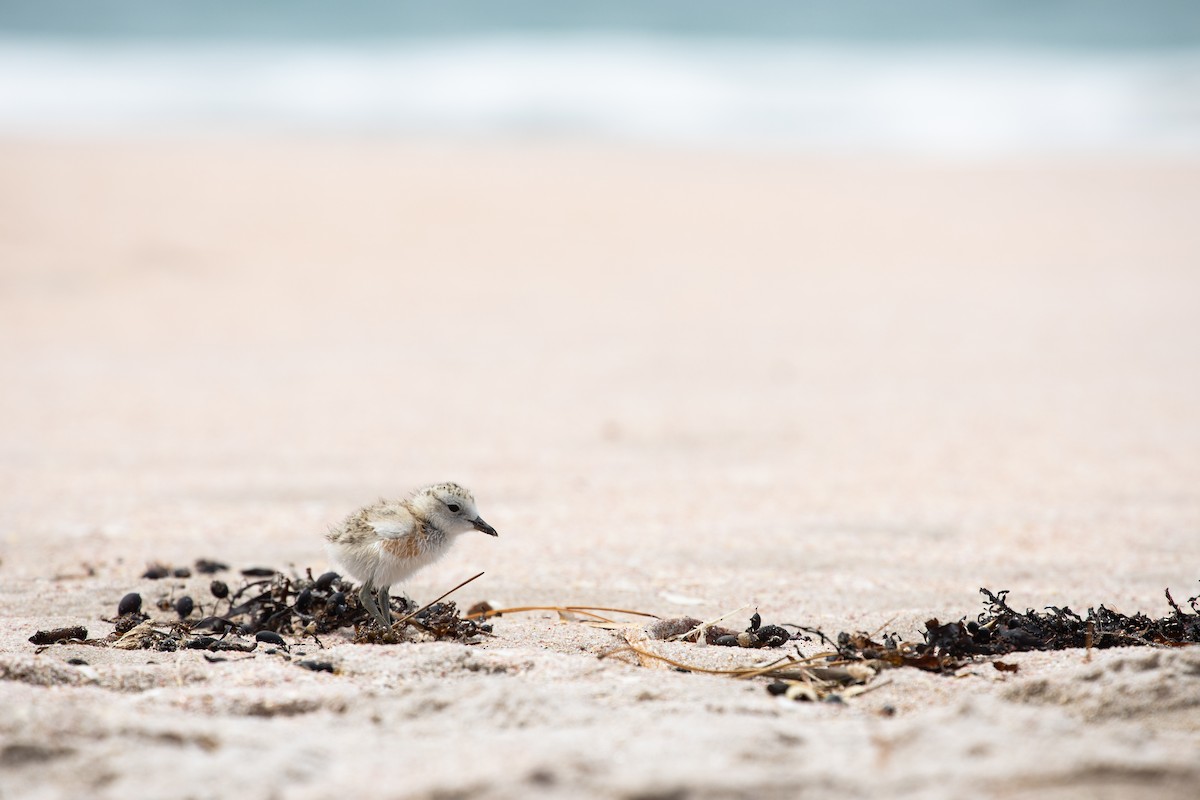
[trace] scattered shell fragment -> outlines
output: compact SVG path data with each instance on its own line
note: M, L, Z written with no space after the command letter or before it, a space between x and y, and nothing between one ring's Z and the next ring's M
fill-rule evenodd
M123 635L112 644L113 648L128 650L141 649L147 646L148 642L158 633L155 629L152 620L146 620L133 628Z

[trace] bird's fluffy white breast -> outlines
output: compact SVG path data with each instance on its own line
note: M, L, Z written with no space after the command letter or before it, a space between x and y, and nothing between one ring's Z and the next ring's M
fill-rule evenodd
M331 544L328 548L329 555L346 570L352 577L360 582L368 582L377 587L389 586L404 580L422 568L439 559L449 548L449 541L443 540L433 546L420 547L412 558L399 559L385 549L383 541L376 541L353 547L341 547Z
M380 544L375 569L374 581L376 586L389 586L405 580L416 572L439 559L448 550L446 546L422 548L412 558L401 560L390 554Z

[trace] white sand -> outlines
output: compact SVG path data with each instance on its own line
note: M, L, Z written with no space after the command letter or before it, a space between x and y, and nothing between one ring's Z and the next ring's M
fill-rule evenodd
M155 583L137 578L148 560L326 568L319 532L357 504L447 478L470 484L501 538L470 537L406 588L424 600L479 570L488 572L457 599L505 605L583 603L707 617L749 605L769 620L848 630L889 627L914 634L924 619L976 613L980 586L1011 589L1015 605L1094 605L1165 615L1164 587L1180 599L1200 592L1200 284L1200 165L1192 163L869 163L523 146L265 142L0 144L0 724L0 797L281 797L523 797L1193 797L1200 774L1200 654L1194 649L1021 655L1016 676L981 665L954 679L894 669L889 684L839 707L772 699L761 685L596 660L618 637L539 614L503 617L486 645L354 646L338 636L303 651L337 664L338 674L311 673L266 653L213 664L201 656L62 646L37 655L26 639L37 629L81 622L99 636L125 591L205 595L206 578ZM743 655L679 644L662 650L704 664Z

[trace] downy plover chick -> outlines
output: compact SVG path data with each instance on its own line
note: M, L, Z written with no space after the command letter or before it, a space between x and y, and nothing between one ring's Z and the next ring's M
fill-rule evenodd
M455 483L440 483L422 489L399 501L384 500L356 511L325 535L329 552L351 575L363 583L359 596L363 605L375 620L387 628L391 627L389 588L444 555L460 533L475 530L494 536L499 535L477 512L474 498L468 490ZM378 590L378 605L372 592Z

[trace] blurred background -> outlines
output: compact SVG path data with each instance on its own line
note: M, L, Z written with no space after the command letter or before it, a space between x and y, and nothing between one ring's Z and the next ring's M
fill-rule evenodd
M1052 600L1157 603L1164 585L1191 586L1200 556L1200 225L1200 6L1190 0L1015 2L631 2L579 3L47 0L0 4L0 570L25 579L95 569L118 584L145 560L220 559L323 566L319 531L358 504L438 479L469 483L502 539L475 543L423 575L414 596L486 567L484 594L521 602L591 602L653 608L685 597L718 613L751 601L851 627L846 615L960 613L986 584Z
M597 4L451 2L432 4L372 1L344 10L316 0L194 3L145 0L53 0L0 4L0 127L13 132L291 131L467 137L579 137L667 144L960 153L1121 150L1194 152L1200 137L1200 13L1186 0L953 3L947 0L757 3L749 10L714 1L641 3L626 0Z

